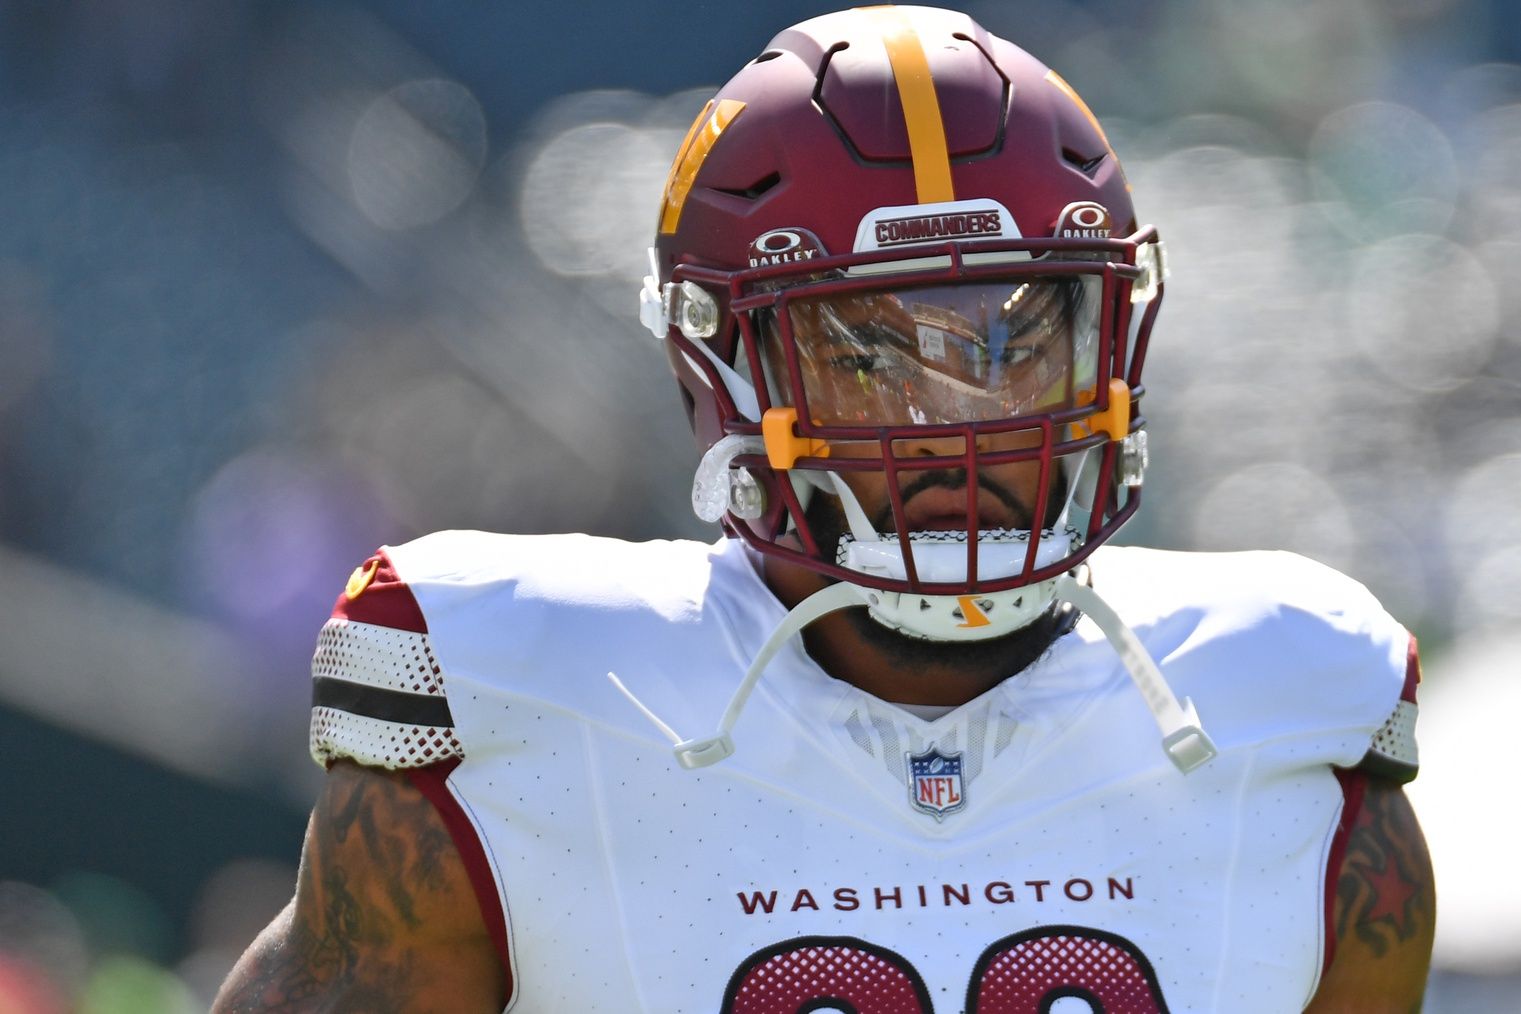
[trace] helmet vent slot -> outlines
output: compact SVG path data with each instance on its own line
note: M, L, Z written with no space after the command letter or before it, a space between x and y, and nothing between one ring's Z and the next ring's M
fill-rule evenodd
M756 57L751 63L757 64L771 61L783 55L782 51L778 50L767 50Z
M1063 159L1090 178L1094 178L1099 167L1108 156L1108 152L1101 152L1096 156L1089 158L1069 148L1063 147L1062 152Z
M744 188L734 188L712 187L713 191L749 200L755 200L773 188L781 182L781 175L777 172L773 171Z

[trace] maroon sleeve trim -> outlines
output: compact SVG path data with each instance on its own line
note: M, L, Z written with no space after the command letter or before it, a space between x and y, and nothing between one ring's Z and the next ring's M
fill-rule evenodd
M1352 830L1360 813L1367 782L1367 774L1359 768L1332 768L1341 787L1344 800L1340 818L1332 841L1326 869L1324 913L1324 958L1321 973L1323 977L1329 969L1334 958L1337 941L1335 921L1335 907L1337 886Z
M473 823L447 785L447 777L460 762L458 758L407 771L410 781L429 801L442 818L461 858L474 890L482 917L503 969L507 1001L513 996L515 986L509 954L506 921L490 863Z
M338 597L333 608L332 617L424 634L429 633L426 620L411 590L400 577L387 553L381 549L353 572L344 591Z
M1417 689L1422 677L1417 640L1413 633L1409 639L1407 651L1407 661L1405 681L1401 694L1401 700L1416 703L1417 699Z

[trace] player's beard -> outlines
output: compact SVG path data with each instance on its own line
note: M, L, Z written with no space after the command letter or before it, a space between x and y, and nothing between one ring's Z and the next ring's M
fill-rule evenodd
M977 641L948 641L928 640L907 635L872 618L865 606L842 610L862 638L888 656L897 665L910 669L947 666L975 673L1002 672L1002 679L1020 673L1042 657L1059 637L1071 630L1077 616L1069 605L1055 603L1027 626L1000 636ZM806 518L817 543L830 560L835 558L840 538L849 530L837 497L815 494L806 510ZM904 491L907 501L916 487L938 485L960 488L966 484L964 471L924 472ZM1021 528L1029 525L1030 511L999 485L985 481L982 486L1016 511ZM890 507L874 521L879 531L892 530ZM1064 491L1053 490L1053 502L1059 504L1065 497Z

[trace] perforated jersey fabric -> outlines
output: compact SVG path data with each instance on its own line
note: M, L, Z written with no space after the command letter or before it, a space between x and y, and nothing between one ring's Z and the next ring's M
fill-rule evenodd
M447 713L443 676L429 644L429 635L334 617L322 627L312 665L316 696L310 725L310 750L315 760L324 765L337 758L348 758L365 765L389 769L414 768L464 756L464 750L454 732L452 721L437 721Z
M1406 781L1413 779L1419 766L1419 755L1415 731L1417 722L1418 706L1414 701L1400 700L1388 720L1374 735L1370 749L1370 754L1385 761L1392 768L1403 773L1399 780Z
M1092 558L1094 584L1139 636L1179 695L1191 697L1221 753L1198 771L1180 775L1159 747L1153 722L1103 635L1085 619L1026 670L944 716L922 719L824 674L795 640L780 651L734 730L735 756L700 772L680 770L668 744L605 678L611 670L683 737L710 732L746 666L784 614L740 544L630 543L586 537L441 533L385 552L415 605L411 632L351 621L326 633L313 670L330 702L313 710L314 754L399 768L459 757L445 783L478 843L507 931L512 1010L765 1013L844 996L865 1014L935 1014L1065 995L1116 997L1124 1010L1300 1010L1314 993L1325 954L1332 854L1344 797L1333 768L1355 766L1374 749L1413 761L1412 708L1399 708L1409 636L1357 584L1289 554L1184 554L1104 547ZM916 805L916 778L954 795L955 806ZM440 723L382 722L388 709L448 717Z
M313 676L339 678L381 688L425 695L443 694L442 674L432 652L427 634L342 619L330 619L320 630L312 664Z
M397 770L431 765L452 758L464 758L464 750L451 727L440 728L379 720L345 710L319 706L313 708L310 733L312 754L317 761L325 765L334 759L347 758L368 766Z

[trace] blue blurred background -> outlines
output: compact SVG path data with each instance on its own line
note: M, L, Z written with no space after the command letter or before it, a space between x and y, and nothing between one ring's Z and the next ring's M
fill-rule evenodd
M708 94L784 25L830 8L803 1L519 4L208 0L0 0L0 758L0 1013L201 1011L240 951L290 895L302 829L321 771L306 758L307 666L315 633L348 572L377 546L445 527L711 538L686 505L695 452L661 354L636 321L635 296L662 182L681 134ZM966 10L1059 69L1102 117L1134 184L1139 212L1167 237L1174 273L1148 369L1154 472L1130 541L1190 548L1285 547L1309 554L1366 581L1421 638L1428 659L1421 734L1425 773L1413 787L1442 881L1438 952L1428 1011L1521 1011L1521 880L1509 872L1518 822L1509 771L1521 680L1521 8L1504 0L1023 0L971 3Z

